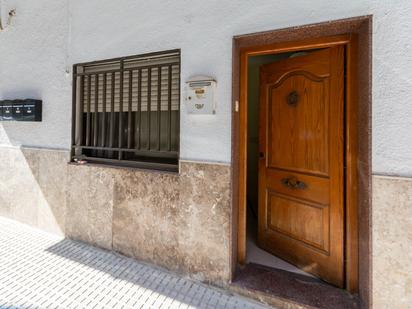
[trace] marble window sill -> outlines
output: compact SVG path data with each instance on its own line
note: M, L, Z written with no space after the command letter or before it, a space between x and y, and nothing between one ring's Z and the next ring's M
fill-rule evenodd
M125 166L117 165L112 165L101 163L85 163L81 164L74 162L68 162L67 164L72 166L85 167L96 167L112 169L117 169L133 171L139 171L157 174L176 175L180 175L180 171L169 171L153 169L138 167Z

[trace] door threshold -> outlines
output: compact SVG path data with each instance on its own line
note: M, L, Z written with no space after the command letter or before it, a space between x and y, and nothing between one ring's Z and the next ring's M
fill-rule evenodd
M359 308L359 302L358 297L350 294L346 291L332 286L318 279L282 270L256 264L247 264L246 266L238 270L235 279L229 287L235 293L243 295L257 300L266 304L280 308L295 308L344 309Z

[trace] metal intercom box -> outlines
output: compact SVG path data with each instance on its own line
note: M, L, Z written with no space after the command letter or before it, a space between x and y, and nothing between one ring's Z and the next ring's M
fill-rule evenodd
M42 100L26 99L24 100L4 100L0 101L0 121L26 121L30 122L35 121L42 121Z
M14 103L12 106L12 114L13 120L18 121L22 121L23 115L23 103Z
M209 77L203 76L199 76L190 79L186 83L186 97L187 109L188 113L193 114L215 114L216 112L215 91L216 93L216 81Z
M0 103L2 107L2 111L1 118L2 121L9 121L13 120L12 111L12 105L11 101L5 101L2 103L1 101Z

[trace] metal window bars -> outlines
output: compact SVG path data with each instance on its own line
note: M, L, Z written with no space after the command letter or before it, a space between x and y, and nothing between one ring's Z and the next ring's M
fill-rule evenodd
M177 171L179 154L180 106L180 50L170 51L77 64L73 67L73 97L72 160L136 167Z

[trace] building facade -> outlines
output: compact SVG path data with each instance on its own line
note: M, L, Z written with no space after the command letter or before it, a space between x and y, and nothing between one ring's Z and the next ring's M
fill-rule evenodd
M43 100L42 122L0 122L0 215L56 233L146 261L206 282L226 286L232 279L237 262L235 256L237 215L233 203L233 174L234 170L232 113L236 107L233 98L233 38L247 34L368 15L371 21L372 101L371 155L372 187L365 195L372 200L370 216L367 221L371 225L369 289L371 297L364 302L376 308L408 308L412 302L412 270L409 262L412 258L412 198L412 141L410 137L412 106L407 100L412 64L409 41L412 31L412 4L408 1L385 2L372 0L335 2L321 0L311 1L86 1L32 1L9 0L1 2L1 11L4 21L10 9L16 9L16 15L0 34L0 100L33 98ZM72 128L73 64L162 51L180 50L180 134L179 169L177 173L154 170L71 163ZM185 82L195 75L212 76L216 82L216 114L198 115L189 113L185 97Z

